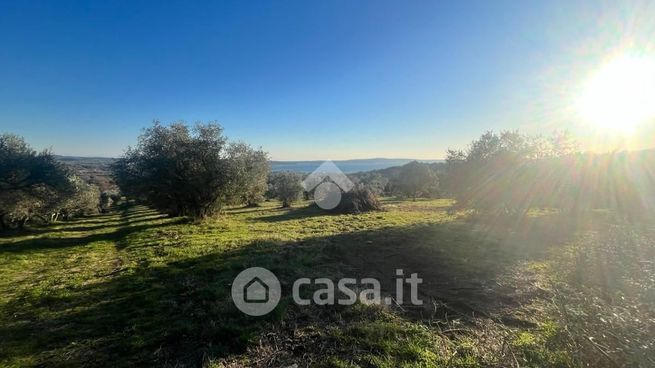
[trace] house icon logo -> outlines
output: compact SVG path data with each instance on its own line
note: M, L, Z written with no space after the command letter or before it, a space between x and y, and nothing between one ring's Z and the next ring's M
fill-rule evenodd
M244 286L244 300L249 303L266 303L269 299L269 286L265 283L258 277L254 277L253 279Z
M348 192L353 189L354 185L352 181L331 161L326 161L303 180L302 185L305 191L314 191L314 201L321 209L330 210L338 206L341 200L341 192Z
M257 267L252 267L241 272L237 275L232 284L231 293L234 304L238 309L247 314L253 316L261 316L270 312L276 307L280 300L281 296L281 289L280 282L274 274L265 268Z

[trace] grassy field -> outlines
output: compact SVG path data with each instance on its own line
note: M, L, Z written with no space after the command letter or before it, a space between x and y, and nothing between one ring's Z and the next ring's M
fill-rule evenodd
M655 229L652 222L636 223L601 212L574 215L544 211L519 220L450 212L449 200L385 201L385 211L358 215L331 215L304 203L288 210L271 201L258 208L229 208L218 218L196 225L183 219L166 217L142 206L124 205L109 213L0 237L0 366L126 366L135 365L228 367L251 366L396 367L468 367L489 366L544 367L590 366L594 367L655 366ZM384 294L392 291L395 268L418 273L425 281L418 289L425 305L298 307L289 298L292 281L299 277L375 277L381 281ZM273 313L260 318L245 316L231 303L230 282L243 269L254 266L267 267L280 278L285 297Z

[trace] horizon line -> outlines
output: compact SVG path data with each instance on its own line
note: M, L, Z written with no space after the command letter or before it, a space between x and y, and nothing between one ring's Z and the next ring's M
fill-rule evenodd
M442 158L430 158L428 159L424 158L390 157L371 157L369 158L359 158L337 159L298 159L294 160L284 159L269 159L269 161L276 162L306 162L345 161L372 160L393 160L436 161L442 161L446 159ZM53 154L54 156L68 158L75 158L98 159L117 159L121 156L116 157L114 156L86 155Z

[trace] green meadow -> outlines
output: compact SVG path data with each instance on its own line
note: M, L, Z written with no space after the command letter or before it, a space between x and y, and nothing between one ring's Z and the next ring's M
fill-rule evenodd
M655 229L651 222L632 222L598 210L574 216L561 211L534 211L519 219L486 217L452 209L450 200L399 200L383 199L384 211L350 215L326 213L306 202L284 210L278 202L264 202L261 207L225 209L218 217L198 223L161 214L144 206L129 203L113 207L110 212L0 236L0 366L198 366L221 367L255 366L384 367L525 367L622 366L655 365L654 279ZM388 307L359 303L349 306L297 306L290 297L291 284L299 277L376 277L382 284L382 295L391 295L395 268L418 274L424 280L418 290L423 306L394 303ZM280 278L284 298L273 312L263 317L249 317L235 308L230 296L231 280L243 269L255 266L268 268Z

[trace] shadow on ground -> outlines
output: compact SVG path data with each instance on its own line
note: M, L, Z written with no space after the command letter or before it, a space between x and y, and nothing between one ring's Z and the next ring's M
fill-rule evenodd
M334 213L324 210L313 204L304 207L284 208L278 208L269 210L270 215L268 215L258 218L258 221L268 222L271 223L288 221L293 220L304 219L319 216L323 216L338 215L338 213Z
M313 238L282 244L277 241L260 241L235 249L169 263L160 267L129 266L111 273L100 281L60 292L36 294L26 290L3 307L12 318L0 327L0 361L36 355L36 364L51 366L109 365L114 366L145 365L199 365L211 358L224 357L243 352L263 329L281 323L291 310L295 316L300 307L290 304L291 285L297 277L374 277L380 280L383 292L391 294L395 284L395 269L403 268L405 275L416 273L425 280L419 290L425 305L398 312L408 319L439 319L449 315L471 315L504 318L524 300L536 295L522 295L498 287L498 278L519 262L543 258L550 248L565 243L580 226L563 217L552 215L511 223L499 220L398 227ZM281 280L286 297L274 312L263 318L248 317L235 309L230 296L231 281L241 270L255 266L268 268ZM0 247L0 252L29 252L61 247L75 247L99 240L112 240L129 249L130 245L121 242L130 234L147 228L173 226L173 221L156 225L144 224L122 228L106 233L77 238L24 240ZM325 213L310 207L289 210L263 219L272 222L291 220ZM330 317L338 322L344 307L325 307ZM292 321L296 325L319 323L315 318ZM149 215L147 211L129 216L137 224L139 216ZM148 246L161 246L155 238Z
M0 244L0 254L12 253L19 254L27 254L31 252L80 246L100 241L108 241L117 242L131 234L152 228L167 226L186 222L185 218L175 218L162 223L153 224L152 221L163 219L167 217L150 210L128 212L128 207L120 207L121 214L109 214L93 216L98 220L82 221L72 221L60 222L38 229L29 229L13 235L20 235L27 238L16 241L5 241ZM77 224L88 224L93 223L89 226L77 226ZM66 236L60 236L59 233L66 233ZM91 234L84 234L91 231Z

